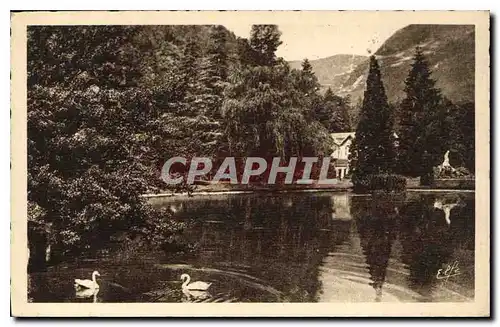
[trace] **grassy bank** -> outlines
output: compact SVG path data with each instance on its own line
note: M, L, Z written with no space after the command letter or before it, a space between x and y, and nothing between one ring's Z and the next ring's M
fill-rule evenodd
M424 190L437 189L437 190L442 189L467 190L475 190L475 179L436 179L433 184L434 185L428 186L424 186L420 185L420 178L407 178L407 189L420 189Z

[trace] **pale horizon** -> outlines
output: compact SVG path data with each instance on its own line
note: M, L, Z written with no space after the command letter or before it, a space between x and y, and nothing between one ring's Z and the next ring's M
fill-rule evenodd
M282 33L281 38L282 43L277 51L277 56L282 57L288 61L300 61L306 58L312 60L329 57L335 55L343 54L360 55L367 56L373 53L391 36L398 30L410 24L399 21L393 23L389 21L383 25L370 22L354 22L350 25L299 25L295 23L277 25L279 29ZM252 25L234 24L223 25L239 37L249 38Z

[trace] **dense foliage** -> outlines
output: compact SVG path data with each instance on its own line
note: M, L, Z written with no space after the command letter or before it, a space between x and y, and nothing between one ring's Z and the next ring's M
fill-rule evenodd
M450 151L450 164L454 167L463 167L473 174L475 173L475 107L474 103L466 102L468 103L452 104L450 102L450 108L446 117L449 126L448 130L450 131L446 139L448 147Z
M323 97L322 105L316 107L316 116L321 123L332 133L351 131L351 119L349 115L349 112L351 105L349 96L343 97L334 94L330 87L328 88Z
M432 78L428 63L421 49L417 46L414 61L405 82L405 90L406 96L400 105L399 133L400 139L398 151L398 167L400 172L406 175L415 177L420 175L423 185L432 183L433 168L442 163L444 153L448 150L453 152L453 164L457 166L464 166L472 170L474 166L474 107L470 104L454 104L443 96Z
M406 187L406 179L404 176L393 174L371 174L367 175L356 175L353 177L354 189L355 192L360 193L377 191L392 192L400 192L405 191Z
M124 55L125 48L134 32L132 28L116 28L104 29L96 27L80 28L78 33L68 33L69 28L35 27L28 33L28 136L28 199L41 214L29 218L40 220L49 226L55 243L60 243L81 248L86 248L102 239L114 229L126 228L135 223L135 219L146 214L147 209L139 199L139 195L147 189L146 182L147 168L139 161L131 160L140 145L137 139L144 126L138 123L135 117L139 112L148 109L145 92L136 86L137 63L132 55ZM130 217L126 221L119 218L124 216Z
M437 156L444 152L442 148L444 146L439 133L445 132L440 126L443 120L437 119L444 109L440 92L435 86L435 81L431 78L431 74L428 65L420 48L417 48L412 66L405 83L405 90L406 96L401 104L400 134L399 155L400 168L401 172L411 176L420 176L428 172L428 167L433 167L432 163L436 163Z
M279 31L275 25L258 25L253 27L248 47L252 60L248 63L243 62L238 70L234 71L230 78L230 82L222 110L226 128L225 133L228 139L230 154L238 156L258 156L266 158L276 156L287 158L293 155L300 156L324 154L328 152L331 145L328 131L317 119L311 109L313 105L321 98L318 92L318 84L309 64L306 60L300 72L292 71L287 63L280 58L276 58L274 53L279 43Z

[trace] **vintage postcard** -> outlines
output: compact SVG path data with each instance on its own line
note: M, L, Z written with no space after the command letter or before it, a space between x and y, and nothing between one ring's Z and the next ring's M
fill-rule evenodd
M189 12L107 11L57 12L11 12L11 95L12 152L11 281L12 315L17 317L76 316L125 317L340 317L399 316L488 317L490 313L490 153L489 11L375 11Z

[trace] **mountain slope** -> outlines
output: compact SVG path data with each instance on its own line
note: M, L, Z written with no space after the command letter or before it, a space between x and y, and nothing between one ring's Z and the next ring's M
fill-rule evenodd
M393 103L399 102L404 96L404 81L409 71L416 45L422 47L433 73L432 77L436 80L438 86L442 91L444 95L454 102L465 102L474 100L474 89L475 49L474 26L470 25L410 25L398 31L392 36L379 48L375 54L379 60L384 83L389 101ZM342 95L351 94L353 99L362 98L368 69L367 63L363 62L357 66L341 86L334 91Z
M360 64L366 61L369 57L354 55L340 54L329 57L310 61L312 67L323 89L330 87L334 90L339 90L347 82L355 68ZM301 61L289 61L291 68L297 69L301 69Z

